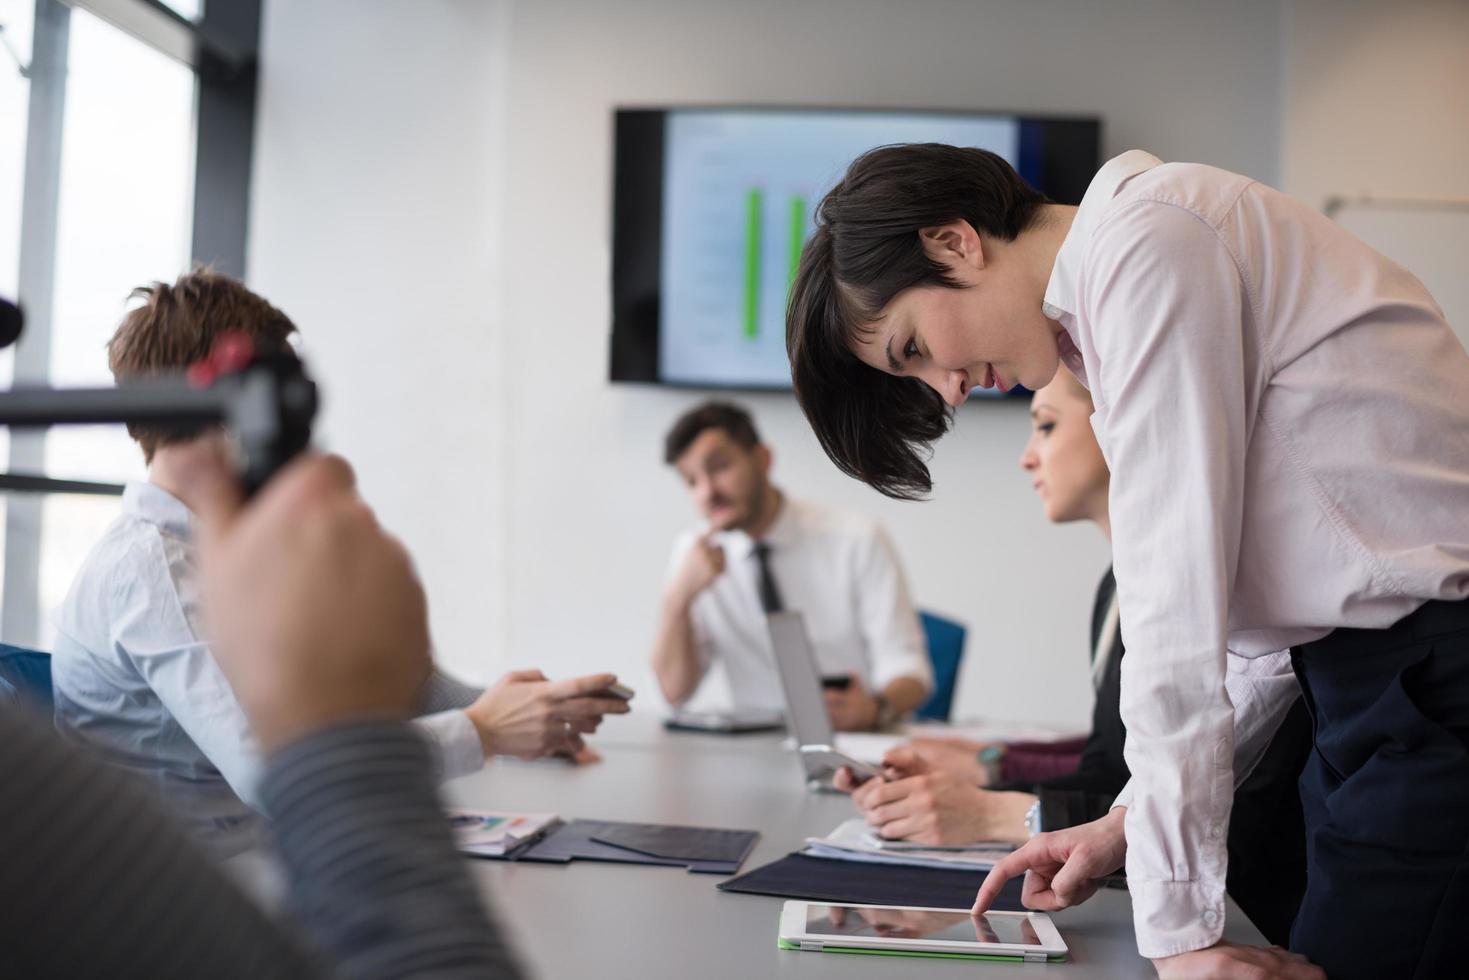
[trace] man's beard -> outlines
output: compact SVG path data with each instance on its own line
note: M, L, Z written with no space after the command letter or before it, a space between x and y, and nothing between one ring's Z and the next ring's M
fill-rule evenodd
M764 507L768 484L762 481L754 490L749 497L738 503L722 498L715 500L711 509L733 505L734 509L733 516L718 529L725 531L747 531L761 522L764 517Z

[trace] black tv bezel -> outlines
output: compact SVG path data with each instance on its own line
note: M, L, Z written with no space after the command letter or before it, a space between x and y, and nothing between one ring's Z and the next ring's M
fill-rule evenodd
M611 270L612 313L609 350L609 380L615 384L652 385L674 389L751 393L790 393L791 385L670 381L659 376L664 126L667 114L676 111L890 114L1014 118L1072 129L1073 143L1044 147L1043 170L1058 175L1054 182L1072 193L1047 195L1060 204L1077 204L1101 162L1102 124L1101 117L968 109L873 106L746 104L679 104L655 106L618 106L613 109L612 253ZM1003 401L1029 393L1018 387L1009 396L976 398L971 401Z

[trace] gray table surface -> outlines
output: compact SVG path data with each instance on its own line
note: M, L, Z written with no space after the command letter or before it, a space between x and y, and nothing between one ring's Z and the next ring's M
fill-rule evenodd
M1040 965L871 957L778 950L776 943L781 898L718 892L715 886L724 878L665 867L579 862L564 866L473 860L473 873L530 969L545 978L681 978L989 976L1014 978L1041 970L1079 978L1155 977L1151 965L1136 954L1127 893L1105 889L1083 905L1053 916L1071 952L1067 963ZM554 811L563 817L652 822L758 830L761 838L740 872L748 871L800 848L806 837L824 835L854 813L847 798L805 790L797 760L776 735L719 736L663 732L653 711L636 711L632 715L608 719L594 741L605 761L582 769L555 762L533 763L497 762L482 772L445 785L450 803L524 811ZM1261 935L1231 901L1226 938L1264 945Z

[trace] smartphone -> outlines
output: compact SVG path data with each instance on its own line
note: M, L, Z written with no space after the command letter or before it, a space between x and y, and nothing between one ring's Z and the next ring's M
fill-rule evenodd
M850 688L852 679L850 675L830 675L823 676L821 681L823 689L840 690L846 690Z
M838 768L845 767L851 771L855 780L860 784L874 778L881 780L885 778L880 768L854 759L840 752L828 745L802 745L799 750L808 780L828 781Z
M605 693L609 695L626 701L630 701L634 697L635 693L631 688L619 683L614 683L605 688Z

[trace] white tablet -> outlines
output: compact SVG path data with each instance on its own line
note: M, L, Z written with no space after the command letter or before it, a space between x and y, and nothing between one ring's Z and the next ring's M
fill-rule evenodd
M976 918L967 910L844 904L826 904L786 901L782 912L779 940L780 948L813 951L951 957L1008 959L1041 962L1065 959L1067 947L1047 914L1035 912L990 912Z

